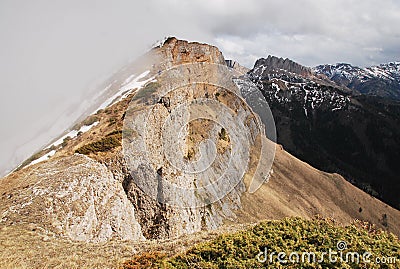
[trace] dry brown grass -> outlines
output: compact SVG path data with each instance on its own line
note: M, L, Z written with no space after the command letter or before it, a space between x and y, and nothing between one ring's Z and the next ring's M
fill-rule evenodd
M188 134L187 138L186 143L187 150L185 155L187 159L192 161L197 160L198 148L200 143L205 140L209 138L209 134L214 125L214 123L209 120L203 119L197 119L190 122L189 121L188 128Z
M0 267L3 268L118 268L118 265L122 260L131 256L135 253L137 248L133 245L123 242L111 241L104 244L93 244L67 241L67 240L53 238L46 235L41 235L36 231L30 231L18 226L11 226L9 227L4 227L0 229L0 247L2 251L0 253Z
M65 239L57 238L43 234L38 230L29 230L26 225L14 225L0 228L0 268L120 268L123 262L131 258L136 254L147 252L161 252L171 255L184 251L197 243L216 238L218 235L236 231L243 229L250 225L245 225L227 226L218 230L209 232L203 231L195 234L167 240L151 240L139 242L112 240L105 243L95 243L73 242Z
M320 171L291 155L285 151L279 146L277 146L273 167L273 172L268 183L263 185L254 194L244 193L241 199L242 203L242 207L238 212L240 222L255 222L262 219L280 219L284 217L288 217L297 216L309 219L316 215L334 219L343 224L348 224L355 219L367 221L375 224L380 228L394 233L400 236L400 211L393 208L355 187L338 174L332 174ZM251 160L249 174L251 175L257 160ZM246 177L244 181L248 181L250 177ZM386 216L384 220L382 216Z

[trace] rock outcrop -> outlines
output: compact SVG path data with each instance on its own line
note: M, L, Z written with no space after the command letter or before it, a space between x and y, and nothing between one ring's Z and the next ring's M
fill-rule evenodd
M232 60L225 60L228 67L233 69L241 74L245 74L249 71L251 70L241 65L236 61Z
M121 184L116 180L106 166L83 155L74 155L53 160L43 164L20 178L23 185L8 190L0 206L1 218L0 225L9 225L25 223L30 225L32 229L42 230L51 235L65 236L75 241L103 242L113 238L125 240L139 240L144 239L140 226L135 217L134 207L127 198Z
M217 47L206 44L195 42L190 42L182 40L179 40L173 37L169 37L164 43L162 47L153 49L150 54L154 53L160 57L157 60L160 62L154 62L161 70L165 70L174 66L183 64L194 63L209 63L225 65L225 60L222 54Z

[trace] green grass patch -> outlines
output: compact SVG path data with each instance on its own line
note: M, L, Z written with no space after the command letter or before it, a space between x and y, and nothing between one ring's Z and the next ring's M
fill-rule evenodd
M79 123L74 125L72 129L74 130L78 130L83 126L89 126L98 121L100 121L100 117L97 115L91 115L86 118L86 119Z
M145 87L139 90L135 95L132 100L134 101L140 99L146 99L150 98L151 95L156 92L160 85L158 82L149 82L149 83L145 85Z
M299 218L289 218L279 221L266 221L243 231L222 235L213 240L196 245L185 252L172 256L157 252L153 253L145 253L134 256L132 260L125 262L123 268L127 269L140 268L245 268L400 268L400 244L398 239L395 235L376 229L368 223L358 222L345 227L338 226L331 220L316 219L312 220L306 220ZM347 248L342 251L343 255L341 260L337 245L341 241L346 242ZM286 253L286 263L280 263L277 256L279 252ZM330 249L339 253L330 259L328 255L322 256L323 251L329 253ZM315 262L306 254L303 263L302 254L314 252L316 256ZM350 255L346 257L347 253L359 253L360 257L359 263ZM390 264L388 260L383 264L375 260L380 257L391 258ZM362 255L366 252L372 253L368 258L369 262L363 262ZM266 262L261 262L256 258L257 254L262 253L259 257L262 261L267 248L267 258ZM295 254L290 261L288 256L293 252L299 254L299 260L297 263ZM275 251L271 261L269 255ZM333 261L336 256L337 262Z
M121 145L122 136L122 132L120 131L116 131L107 135L103 138L99 140L85 145L81 147L74 151L77 153L88 155L92 153L102 152L106 152L111 150Z

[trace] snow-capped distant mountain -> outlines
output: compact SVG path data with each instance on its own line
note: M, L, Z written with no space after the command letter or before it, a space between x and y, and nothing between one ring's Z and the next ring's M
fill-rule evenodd
M400 208L398 175L400 171L397 163L400 156L400 105L398 101L371 95L383 95L395 92L393 87L388 89L385 85L395 85L398 75L398 64L393 63L367 69L363 69L344 64L333 66L320 66L312 70L290 60L269 56L270 57L258 60L248 75L261 91L266 99L274 116L277 132L277 141L281 144L291 153L321 170L340 173L361 188L395 207ZM362 94L354 89L364 89L368 84L375 88L366 94ZM383 85L380 90L373 85Z
M376 66L362 68L345 63L340 63L333 65L319 65L313 69L316 73L325 75L333 81L340 85L346 86L350 88L358 91L363 94L373 95L400 100L400 62L393 62L384 64Z
M315 75L310 68L303 66L288 59L279 58L274 56L268 56L268 58L264 58L257 60L254 67L248 74L253 81L258 85L269 102L287 106L291 110L300 104L307 118L309 113L317 108L323 107L333 111L345 108L351 103L348 97L350 90L345 87L340 88L327 79L320 78Z

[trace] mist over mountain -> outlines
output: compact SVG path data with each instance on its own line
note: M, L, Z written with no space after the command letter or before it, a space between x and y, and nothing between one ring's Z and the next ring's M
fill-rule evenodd
M400 19L399 13L400 7L397 1L380 1L378 11L376 1L349 2L344 0L328 1L305 0L300 2L285 0L250 1L204 0L193 0L190 4L181 0L118 1L88 0L84 2L56 1L45 0L38 2L4 0L0 4L0 34L3 40L0 50L0 70L2 75L0 99L5 100L0 108L2 135L0 161L0 174L11 169L76 121L85 109L81 107L83 99L90 100L101 84L110 74L118 70L147 50L155 40L170 34L193 41L199 41L217 45L227 58L237 60L241 65L251 68L256 60L267 53L288 57L308 66L326 63L347 62L360 66L368 66L391 61L399 61L400 49L398 42Z

